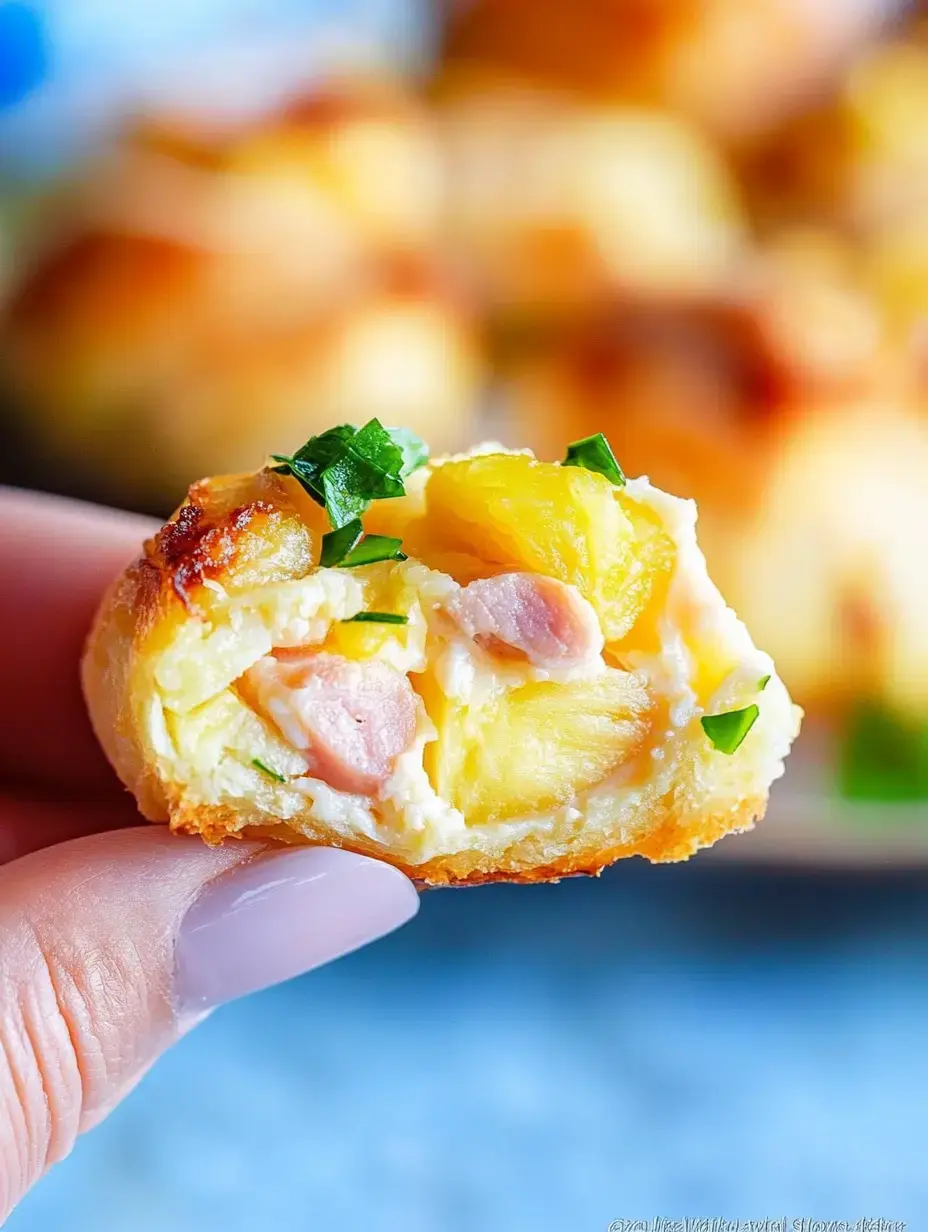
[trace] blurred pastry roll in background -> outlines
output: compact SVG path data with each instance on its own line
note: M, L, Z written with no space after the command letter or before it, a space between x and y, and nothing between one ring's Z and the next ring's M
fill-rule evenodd
M656 110L585 102L513 82L509 86L453 91L439 100L438 113L448 176L448 239L451 250L465 267L492 311L529 318L564 315L621 288L656 295L691 294L721 289L748 237L737 187L714 147L686 119Z
M110 156L88 170L70 192L62 226L45 236L44 249L21 278L9 307L3 349L4 377L28 436L84 489L127 503L168 508L194 477L210 466L233 471L272 447L295 446L313 426L347 414L407 423L449 448L463 443L477 395L479 364L466 298L456 291L437 250L441 198L437 148L427 116L399 88L341 85L309 94L279 112L232 128L190 116L153 117L138 126Z
M688 115L722 138L744 140L765 132L809 100L883 24L903 8L901 0L684 0L537 0L448 0L449 22L445 54L447 71L464 78L481 74L513 74L589 97L657 104Z

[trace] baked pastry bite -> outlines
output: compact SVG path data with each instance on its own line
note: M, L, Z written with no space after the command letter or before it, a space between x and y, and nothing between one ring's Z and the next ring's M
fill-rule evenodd
M900 0L858 0L854 3L823 3L819 0L621 0L537 0L529 6L522 0L446 0L447 20L442 59L446 78L514 75L582 96L657 104L694 118L705 130L727 141L748 141L769 131L815 97L868 40L903 7Z
M441 135L449 186L445 220L452 250L465 258L467 272L494 313L531 319L570 316L617 290L657 297L719 293L748 247L748 228L737 188L721 155L697 128L682 117L655 108L584 101L515 80L448 92L436 109L436 125Z
M343 415L406 423L450 450L470 439L469 425L483 373L473 309L440 255L441 183L439 152L429 116L406 91L373 82L327 83L264 114L220 122L208 114L152 116L123 137L103 162L81 171L64 232L44 227L44 243L13 289L0 334L0 382L33 453L75 493L168 513L191 482L209 470L238 471L274 448L293 448Z
M429 463L425 445L412 434L371 423L334 428L254 474L204 480L105 596L87 645L82 680L94 727L113 764L148 818L217 843L230 836L335 844L383 858L426 885L536 880L597 871L620 857L639 854L657 862L682 859L761 816L800 719L774 669L710 581L695 538L696 506L623 475L602 435L575 442L560 465L494 446Z
M919 562L928 558L928 429L922 407L891 388L835 403L813 403L784 424L770 451L769 468L750 507L745 508L714 566L728 596L773 653L786 681L810 713L843 715L863 703L878 706L908 722L923 725L928 714L928 580ZM866 508L847 500L848 492L867 491Z

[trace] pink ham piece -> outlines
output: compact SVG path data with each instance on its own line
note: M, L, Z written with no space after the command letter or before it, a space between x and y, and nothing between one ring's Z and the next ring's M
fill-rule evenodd
M506 573L494 577L473 581L444 603L445 610L466 634L492 651L522 654L535 666L551 668L579 666L601 656L604 640L596 614L589 602L572 586L547 577L526 573Z
M418 706L417 698L406 676L378 660L354 661L332 654L297 649L282 650L260 660L246 673L246 683L256 705L292 745L307 754L310 775L341 791L369 795L376 792L392 774L396 758L411 746L415 736Z

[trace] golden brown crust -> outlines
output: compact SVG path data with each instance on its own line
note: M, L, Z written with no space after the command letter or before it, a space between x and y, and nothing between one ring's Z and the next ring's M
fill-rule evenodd
M95 732L120 778L136 796L142 813L151 821L168 821L169 808L164 789L148 762L134 705L145 686L139 678L156 641L163 641L195 605L201 583L222 573L224 584L251 580L251 567L260 566L264 581L277 580L307 572L312 559L312 535L303 516L298 516L285 482L271 471L251 475L220 477L192 485L187 500L154 538L145 543L143 555L112 584L103 599L89 635L82 664L82 684ZM271 542L278 559L269 562L261 550Z
M241 828L241 818L227 810L205 807L182 809L172 815L171 827L176 833L197 834L213 845L230 839L261 840L288 845L316 843L335 846L387 861L416 882L432 887L477 885L503 882L526 884L561 880L566 877L587 875L596 876L615 861L637 855L657 864L683 861L727 835L747 831L766 810L766 795L743 802L732 812L695 818L691 814L671 813L656 831L629 841L604 846L595 832L585 846L576 846L559 858L545 862L538 851L539 861L532 864L530 852L520 845L518 858L492 862L480 851L466 851L414 865L403 861L380 845L360 839L349 844L319 825L317 836L302 838L286 825L254 824Z
M89 635L81 666L82 685L94 732L119 777L133 794L143 815L150 821L167 821L167 804L161 783L148 767L145 749L132 710L132 683L137 647L143 646L156 623L161 606L161 582L156 570L143 558L116 579L105 594Z

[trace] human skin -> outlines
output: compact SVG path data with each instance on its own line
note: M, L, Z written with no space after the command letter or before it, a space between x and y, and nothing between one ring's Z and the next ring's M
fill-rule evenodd
M26 1191L130 1091L162 1052L221 1003L304 972L384 935L416 914L419 899L411 882L390 866L351 853L317 848L271 851L254 842L214 848L143 823L95 743L81 698L78 668L84 637L104 587L137 551L151 524L141 519L30 493L0 489L0 902L0 1224Z

